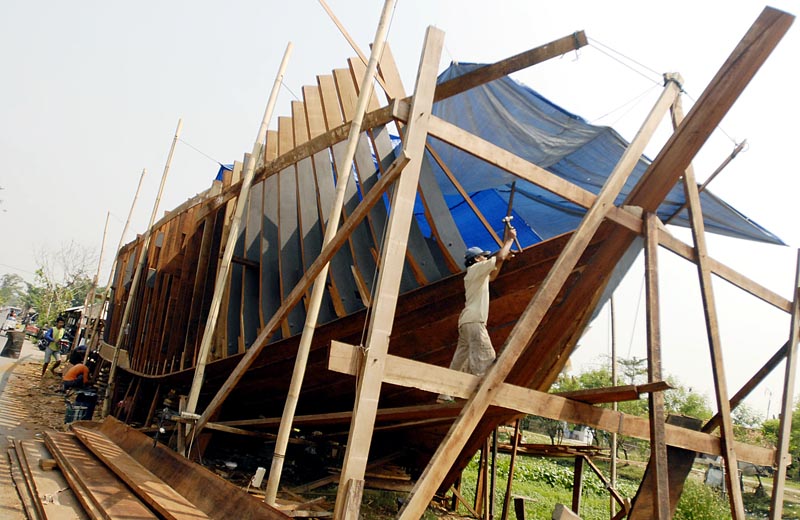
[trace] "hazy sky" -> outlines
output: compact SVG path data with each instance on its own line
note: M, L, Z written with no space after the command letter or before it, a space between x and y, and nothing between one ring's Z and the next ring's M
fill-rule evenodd
M52 249L71 239L99 253L106 211L112 212L108 244L117 244L142 168L149 170L130 229L140 233L146 227L177 120L183 118L182 142L177 148L160 210L166 211L208 187L218 168L216 161L230 163L250 151L286 42L296 45L274 115L290 115L289 103L305 84L315 84L315 76L344 66L352 51L317 1L143 1L137 2L4 0L0 5L0 61L5 78L0 85L0 155L6 165L0 179L0 220L5 231L0 253L0 274L13 271L31 280L36 247ZM441 70L451 61L492 62L579 30L585 30L593 45L514 76L564 108L597 124L611 125L630 140L659 93L657 73L677 71L685 78L687 111L765 5L756 1L576 2L399 0L389 38L407 87L411 91L426 25L436 25L447 33ZM789 298L800 235L793 212L799 188L796 165L800 39L795 25L721 124L727 135L717 131L695 161L697 176L702 182L743 138L750 146L710 185L715 193L787 242L791 247L762 246L720 238L710 240L710 254ZM710 395L710 370L695 275L690 266L663 252L664 370L677 375L687 384ZM716 284L731 394L788 338L789 319L722 283ZM644 356L640 267L636 267L623 284L618 301L620 355ZM363 50L372 39L383 2L328 2ZM608 350L607 317L604 313L593 327L575 359L584 367L599 362ZM777 412L781 383L774 377L756 391L751 404L764 413L772 392L771 413ZM636 60L635 71L606 56L606 46ZM647 154L654 156L668 134L666 122ZM772 5L796 14L799 2L783 0ZM107 278L112 253L107 252L101 281Z

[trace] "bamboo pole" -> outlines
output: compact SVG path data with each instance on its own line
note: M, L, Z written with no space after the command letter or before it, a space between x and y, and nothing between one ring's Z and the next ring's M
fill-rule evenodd
M293 45L290 41L287 46L271 91L254 145L252 153L248 157L244 169L242 183L237 200L224 251L217 275L210 309L207 318L203 336L201 342L194 375L187 402L186 413L195 413L214 334L220 310L223 293L228 281L232 259L245 207L254 176L255 166L266 141L267 129L272 116Z
M96 337L98 325L106 304L110 297L113 277L118 259L118 254L124 243L124 239L130 224L131 219L146 173L146 168L143 168L131 206L116 249L117 253L114 258L109 274L103 298L97 320L93 323L91 334L91 343L87 346L87 350L84 359L84 364L88 358L88 353L100 343Z
M79 343L83 321L86 318L87 326L91 317L91 312L89 313L87 319L87 307L90 301L94 307L95 292L102 265L104 253L110 215L110 211L108 211L105 222L103 237L102 239L97 271L92 281L90 289L85 298L78 325L73 341L72 350L76 349ZM87 345L86 356L89 350Z
M110 399L113 393L114 381L121 347L123 342L126 338L128 323L141 273L147 260L147 254L153 229L168 173L182 126L182 120L179 119L162 176L159 188L147 229L143 237L143 242L135 272L132 281L116 340L104 400L102 417L108 416L110 409Z
M777 466L774 477L769 519L782 519L784 491L787 467L789 461L788 456L789 445L792 423L793 407L794 403L793 396L795 385L797 360L798 328L800 320L800 249L798 254L791 322L790 337L787 354L784 385L782 399L782 406L778 436Z
M295 360L295 364L276 442L274 454L265 493L265 502L274 506L291 428L304 377L311 344L316 326L329 266L329 262L324 266L314 282L303 331ZM378 61L382 53L389 28L392 14L396 0L386 0L380 18L366 72L360 86L356 110L351 123L345 154L336 187L336 196L329 217L323 241L323 248L331 242L336 234L343 205L346 186L353 167L353 162L364 116L373 90L372 85L376 74Z

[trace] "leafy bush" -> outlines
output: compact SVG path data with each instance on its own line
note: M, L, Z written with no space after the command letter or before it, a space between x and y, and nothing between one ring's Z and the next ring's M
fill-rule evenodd
M693 479L687 479L674 517L675 520L718 520L731 518L729 503L719 492Z

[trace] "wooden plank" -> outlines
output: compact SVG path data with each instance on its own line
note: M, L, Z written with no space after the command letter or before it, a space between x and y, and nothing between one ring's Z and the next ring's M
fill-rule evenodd
M323 238L322 226L318 204L317 185L312 158L306 158L297 163L298 201L298 226L300 233L300 241L303 270L307 269L319 255L321 251ZM309 133L306 118L306 110L303 102L292 101L292 117L294 125L294 140L295 146L303 144L309 140ZM331 301L329 292L325 290L320 306L318 323L327 323L336 317Z
M12 438L9 438L10 446L7 451L9 459L11 477L13 481L20 499L25 517L30 520L40 520L41 518L38 513L34 504L35 500L28 486L24 475L22 472L21 462Z
M434 101L440 101L449 97L531 66L585 46L588 42L583 31L578 31L570 35L559 39L492 64L481 67L437 86Z
M512 498L512 489L515 471L515 467L519 444L520 444L521 434L520 428L521 424L521 419L517 419L515 422L514 435L513 433L511 455L509 465L507 482L501 514L500 520L507 520L508 516L510 502Z
M730 404L730 409L735 409L772 371L776 367L782 362L788 352L789 342L787 342L749 379L731 399ZM720 425L721 418L718 412L702 427L702 431L706 433L711 433Z
M68 487L67 483L62 474L56 471L46 471L39 468L36 461L43 456L51 457L43 442L39 441L18 439L16 442L17 452L23 472L29 480L30 487L34 497L34 504L41 512L43 519L52 520L62 520L83 519L87 518L79 501Z
M496 389L490 404L520 412L592 427L649 441L649 424L647 418L634 416L564 398L556 395L504 383ZM433 393L442 393L466 399L473 394L481 380L476 376L388 354L386 361L384 382L391 384L416 388ZM667 444L695 451L717 455L721 454L720 437L666 425ZM333 371L353 375L357 374L359 349L339 342L332 342L328 368ZM736 448L741 460L761 465L772 465L775 461L775 450L736 442Z
M717 405L722 421L721 428L721 441L724 449L722 455L725 465L725 476L732 516L736 520L744 520L745 516L741 488L738 481L738 466L736 453L733 446L734 435L728 391L727 378L724 364L716 303L710 272L706 262L707 250L702 210L693 168L690 163L684 171L684 187L686 199L689 203L688 208L696 252L698 273L705 317L705 322L711 356L711 361ZM679 97L672 107L674 121L680 126L683 119L683 113Z
M590 404L598 404L603 403L636 400L644 393L662 391L673 388L668 384L664 380L644 385L627 385L563 392L559 392L554 394L570 399L579 401Z
M261 228L264 211L263 203L264 199L264 182L252 186L249 191L248 207L244 216L243 224L245 228L245 242L244 247L245 259L250 263L243 268L242 316L243 320L243 331L245 348L249 348L257 335L258 331L263 325L263 318L260 312L260 302L261 240L262 232Z
M392 146L385 126L381 126L371 129L368 133L361 133L354 160L359 173L359 183L362 193L368 192L377 181L376 169L372 152L373 148L380 169L384 157L390 164L393 159ZM356 100L359 93L360 84L366 72L366 67L363 61L351 57L348 61L350 65L349 71L337 69L333 71L342 104L345 120L351 119ZM387 211L385 205L379 204L374 207L368 218L376 246L376 251L382 246L387 219ZM404 291L411 290L419 285L414 278L409 266L404 266L401 283ZM377 108L377 96L371 87L371 103L370 108Z
M408 263L404 266L401 287L402 292L412 289L418 284L424 284L441 278L446 274L451 274L446 265L438 265L431 252L431 246L422 234L416 219L412 219L409 237L409 243L406 253ZM394 157L393 146L386 126L372 128L368 131L378 160L378 165L381 171L393 161ZM351 76L357 88L365 72L365 65L360 59L349 59ZM423 189L423 176L427 182L426 171L430 174L428 162L423 161L420 177L420 188ZM447 218L452 218L448 210L446 215L441 215L443 226ZM381 205L376 208L384 213L381 220L385 223L385 208ZM364 184L369 190L375 179L369 179ZM416 267L418 271L416 283L412 271ZM382 230L378 237L378 243L382 242ZM436 223L428 222L434 230ZM389 67L388 63L384 60L384 68ZM435 196L431 193L430 198L435 201ZM374 94L371 99L377 99Z
M174 451L160 443L154 445L151 438L115 420L107 418L101 423L95 422L80 423L79 427L102 435L144 467L193 505L194 518L259 518L277 520L287 518L281 512L248 495L245 491L221 478L205 468L181 456Z
M466 247L449 209L434 178L429 159L427 157L422 161L420 179L420 192L425 207L430 213L428 220L442 255L444 264L438 267L442 274L450 272L460 272L462 265L454 259L460 258ZM405 91L391 51L385 48L380 65L382 74L388 79L384 83L388 97L405 97ZM433 153L433 148L426 142L426 149L429 153Z
M302 276L301 245L298 226L297 174L295 164L281 171L278 175L279 209L279 226L280 270L281 296L286 297L296 285ZM279 154L285 153L294 148L294 131L292 118L284 117L278 117ZM285 337L298 333L302 330L305 319L305 312L302 306L296 306L288 315L283 332Z
M369 193L359 206L358 210L347 220L343 224L330 244L324 248L320 255L304 275L300 283L296 286L288 297L283 300L280 307L261 331L253 346L247 352L231 372L198 421L196 429L201 429L206 424L232 391L234 386L239 382L263 348L291 307L296 305L324 267L344 243L372 206L380 201L384 192L397 178L410 160L403 154L382 177L373 191Z
M349 248L343 248L331 259L329 274L329 289L323 303L329 298L337 316L341 317L350 312L355 312L359 307L354 295L356 289L349 271L353 262ZM335 174L328 149L315 153L312 157L312 161L316 181L318 210L320 216L321 232L324 233L335 196L334 178ZM311 140L326 133L325 119L319 89L315 86L303 87L303 95L309 134Z
M49 450L57 460L60 468L71 488L75 491L82 504L92 517L108 520L139 519L154 519L159 518L138 499L116 475L85 449L72 433L44 432L45 441Z
M350 250L356 267L364 280L368 280L368 288L372 291L372 282L376 268L376 263L370 252L371 248L377 248L370 234L368 223L364 222L353 230L350 242ZM339 108L340 102L333 77L329 76L318 76L320 91L325 117L326 124L329 129L342 122L342 114ZM348 176L343 214L345 218L353 212L358 204L358 191L353 174ZM337 143L332 147L334 164L337 171L337 181L342 172L338 172L342 165L346 151L346 143Z
M270 319L280 306L282 296L280 281L280 252L278 227L279 219L278 215L279 203L278 176L272 176L264 181L264 212L262 224L261 255L261 307L265 318ZM273 145L277 155L277 133L272 134L268 133L267 146L267 154L268 158ZM282 338L282 330L277 330L271 340Z
M697 454L693 451L668 445L667 450L669 487L670 514L674 514L681 496L685 482L692 469ZM633 500L632 507L629 502L627 509L631 512L627 520L649 520L653 518L653 512L655 497L655 486L653 482L653 459L648 464L638 490ZM681 416L669 416L666 423L697 431L703 421L693 418Z
M791 313L791 301L751 280L715 259L708 257L707 262L709 269L716 275L722 279L771 305L788 313ZM674 253L692 262L696 262L696 255L693 247L683 242L669 233L665 228L661 228L659 235L660 244Z
M585 457L581 456L576 456L574 463L573 488L571 509L576 515L580 515L580 510L583 487L583 468Z
M451 466L488 407L492 394L513 368L517 360L538 328L547 311L553 303L576 264L603 221L627 178L639 159L646 143L656 128L661 116L677 94L679 87L669 82L637 134L606 181L597 198L535 294L530 303L520 317L502 349L500 355L484 377L483 382L465 406L461 416L453 425L415 487L414 493L401 512L400 519L419 518Z
M78 438L99 459L133 490L142 500L162 516L170 520L210 518L173 489L100 432L87 429L81 426L73 425L73 430Z
M781 518L782 514L785 483L788 463L784 456L789 453L789 445L791 433L794 402L794 392L797 366L797 350L800 322L800 251L798 251L795 282L793 308L791 319L784 380L784 386L782 390L781 413L778 436L778 453L779 459L773 479L773 488L771 500L770 513L773 518Z
M658 232L656 224L657 216L649 212L645 217L646 228L645 241L645 275L648 365L648 381L653 382L661 380L662 376L661 363L661 344L658 267ZM670 508L667 451L665 436L665 422L664 399L662 392L651 392L648 397L650 436L650 458L654 484L653 519L666 520L671 518Z
M382 252L378 283L379 291L375 298L366 343L365 370L357 388L353 420L350 429L337 499L337 512L342 513L341 507L344 503L343 487L345 483L363 478L371 441L378 400L383 377L383 367L388 348L388 341L394 319L400 279L413 210L427 133L427 122L430 116L440 56L443 45L444 33L432 27L427 30L418 72L411 112L413 116L407 129L404 151L411 161L394 190L391 201L392 211Z

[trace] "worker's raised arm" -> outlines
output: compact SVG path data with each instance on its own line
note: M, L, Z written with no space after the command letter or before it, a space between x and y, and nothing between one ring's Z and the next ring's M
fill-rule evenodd
M490 276L490 281L494 281L498 275L503 264L508 257L515 237L517 236L516 229L509 227L506 230L505 242L502 247L495 256L495 267Z

